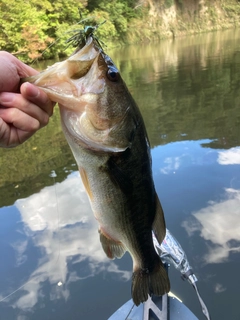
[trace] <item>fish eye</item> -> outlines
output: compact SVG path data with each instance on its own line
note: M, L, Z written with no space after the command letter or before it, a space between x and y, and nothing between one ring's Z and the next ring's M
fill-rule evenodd
M118 81L119 77L119 73L116 71L110 68L109 68L107 72L107 76L110 81L114 82Z

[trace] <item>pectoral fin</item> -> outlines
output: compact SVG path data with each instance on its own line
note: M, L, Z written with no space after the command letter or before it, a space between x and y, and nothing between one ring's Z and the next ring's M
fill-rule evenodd
M100 239L103 249L106 254L108 258L112 259L117 258L121 258L124 254L126 250L121 242L118 242L112 239L105 234L104 233L101 229L99 229Z
M161 244L165 236L166 232L166 228L164 216L163 210L157 195L156 196L156 213L152 228L155 235L159 243L160 244Z
M86 191L90 200L93 200L93 196L91 188L89 182L87 174L83 167L79 167L80 177L81 175L82 181L83 183Z

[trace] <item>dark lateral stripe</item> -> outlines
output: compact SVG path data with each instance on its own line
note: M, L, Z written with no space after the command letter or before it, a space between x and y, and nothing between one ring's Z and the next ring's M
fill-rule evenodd
M124 194L128 195L132 194L133 190L133 183L130 177L126 175L124 171L116 164L113 157L110 157L107 164L108 166L108 172L109 176L116 186L118 186Z

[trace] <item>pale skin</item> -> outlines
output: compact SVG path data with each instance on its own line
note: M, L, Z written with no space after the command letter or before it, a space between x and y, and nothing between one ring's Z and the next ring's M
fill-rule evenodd
M27 82L20 86L20 79L26 77L34 75L39 72L25 64L9 53L4 51L0 51L0 147L8 148L18 146L28 139L38 130L48 124L49 118L53 112L54 103L50 100L44 92L35 86Z

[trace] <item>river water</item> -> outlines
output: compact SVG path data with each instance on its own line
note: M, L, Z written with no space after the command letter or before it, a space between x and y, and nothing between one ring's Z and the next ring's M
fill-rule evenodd
M240 320L239 300L240 292L239 280L240 260L240 30L229 30L148 44L128 46L108 52L114 60L143 114L152 148L154 182L165 212L167 227L181 244L198 279L199 290L208 307L213 319ZM128 253L120 260L109 261L101 249L97 228L73 158L61 131L57 107L49 124L23 145L13 150L0 150L0 320L75 319L105 320L117 309L130 298L132 261ZM192 287L180 279L180 273L171 267L169 271L171 289L200 319L204 319L196 296Z

